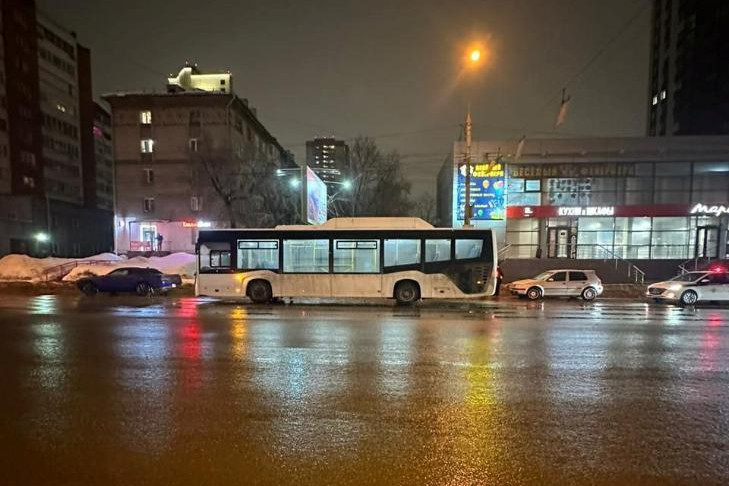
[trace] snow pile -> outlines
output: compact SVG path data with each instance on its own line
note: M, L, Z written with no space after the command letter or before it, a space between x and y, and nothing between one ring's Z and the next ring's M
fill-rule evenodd
M13 254L0 258L0 280L11 281L38 281L42 279L43 272L48 269L76 261L85 261L92 260L101 261L105 260L122 261L123 257L110 253L101 254L79 259L75 258L56 258L52 257L44 258L35 258L25 255Z
M89 275L105 275L118 268L127 267L152 268L156 269L166 274L179 274L183 279L183 281L189 282L194 278L196 270L196 255L185 253L175 253L164 257L137 257L115 263L94 264L86 265L79 265L63 278L64 281L72 282Z

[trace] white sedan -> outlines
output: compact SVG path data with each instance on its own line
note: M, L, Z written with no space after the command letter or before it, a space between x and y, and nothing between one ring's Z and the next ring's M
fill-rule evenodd
M668 281L661 282L648 286L645 296L656 301L676 302L682 305L693 305L702 301L729 301L729 272L722 270L715 271L702 271L686 273Z

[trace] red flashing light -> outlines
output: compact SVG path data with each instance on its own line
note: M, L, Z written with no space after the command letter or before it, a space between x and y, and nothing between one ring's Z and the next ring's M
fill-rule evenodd
M722 273L726 271L726 270L724 267L720 266L715 266L710 268L710 271L714 273Z

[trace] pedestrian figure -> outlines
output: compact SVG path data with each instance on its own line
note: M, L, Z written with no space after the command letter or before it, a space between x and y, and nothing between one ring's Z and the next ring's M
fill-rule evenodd
M164 239L163 235L158 233L156 237L157 247L157 251L162 251L162 244Z

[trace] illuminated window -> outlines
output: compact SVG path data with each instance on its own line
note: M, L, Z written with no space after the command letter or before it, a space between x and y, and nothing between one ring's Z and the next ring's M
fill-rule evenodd
M202 197L196 196L192 196L191 199L191 210L196 212L202 210L202 201L203 203Z
M279 242L276 240L238 240L237 245L237 265L238 269L247 270L258 270L262 269L271 270L278 270L279 266Z
M661 100L665 100L667 97L667 92L664 88L664 90L662 90L660 95L661 99Z
M145 110L140 112L140 123L143 124L151 124L152 122L152 114L150 110Z
M141 151L143 153L152 153L154 150L154 140L152 139L144 139L140 141Z
M658 95L654 95L652 98L652 105L655 106L659 103Z
M451 258L451 239L428 239L426 242L426 257L425 261L430 263L434 262L449 261Z
M386 239L384 242L384 266L388 267L420 264L420 256L421 250L420 246L421 240L411 239Z
M334 273L379 273L379 242L375 240L334 240L335 247L333 255Z
M189 138L189 150L192 152L198 152L199 146L199 140L195 138L191 138L190 140Z

